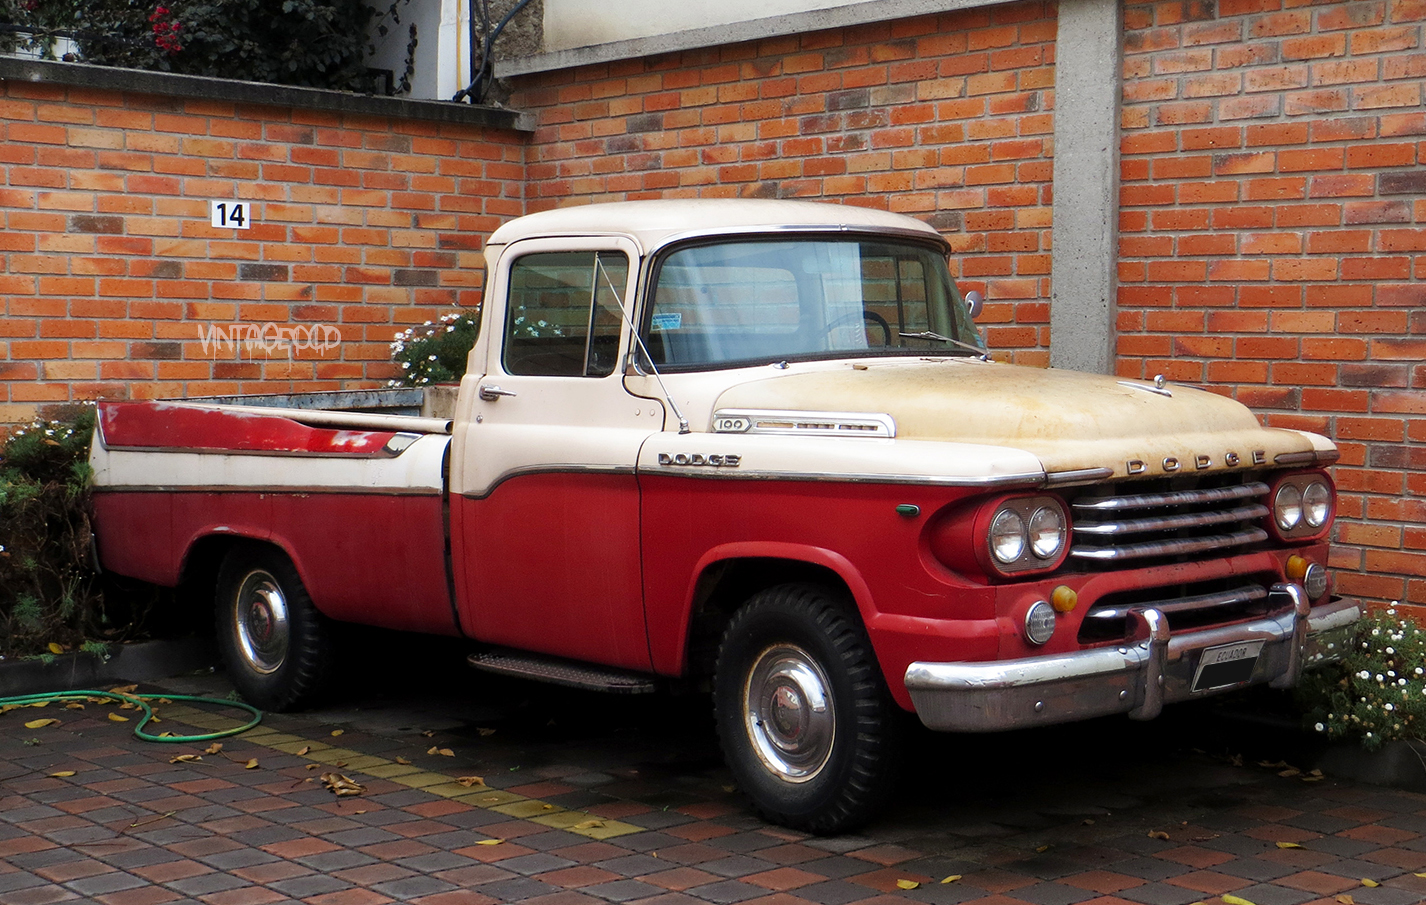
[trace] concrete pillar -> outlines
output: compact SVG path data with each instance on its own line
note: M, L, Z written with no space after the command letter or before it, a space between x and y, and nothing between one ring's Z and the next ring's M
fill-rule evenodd
M1051 367L1113 374L1114 362L1118 240L1119 134L1122 60L1122 10L1119 0L1060 0L1056 49L1052 234Z

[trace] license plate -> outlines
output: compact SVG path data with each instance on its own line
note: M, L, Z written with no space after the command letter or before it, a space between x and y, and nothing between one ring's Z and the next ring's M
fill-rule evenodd
M1263 642L1253 641L1208 648L1202 652L1192 687L1192 692L1215 690L1245 683L1251 679Z

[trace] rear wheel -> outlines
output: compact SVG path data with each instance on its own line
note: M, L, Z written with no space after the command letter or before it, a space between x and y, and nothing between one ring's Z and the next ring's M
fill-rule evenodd
M898 720L867 638L854 609L837 594L815 585L789 584L759 592L733 616L722 638L715 676L715 713L723 752L743 791L766 820L815 833L839 833L865 823L885 801L894 785L898 743Z
M245 545L233 549L222 562L217 581L217 632L220 649L231 680L244 699L264 709L278 711L300 709L316 699L324 687L332 660L329 624L315 608L293 565L283 553L268 547Z

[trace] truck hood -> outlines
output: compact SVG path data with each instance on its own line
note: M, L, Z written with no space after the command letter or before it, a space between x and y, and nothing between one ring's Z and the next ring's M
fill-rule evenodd
M1031 368L964 359L930 360L861 362L841 368L789 374L744 383L726 390L716 402L717 411L791 411L888 414L894 419L897 438L945 441L1018 448L1036 455L1049 473L1111 468L1115 477L1230 470L1259 465L1308 464L1333 448L1327 439L1296 431L1263 428L1248 409L1236 401L1187 386L1169 384L1158 392L1152 383L1063 370Z

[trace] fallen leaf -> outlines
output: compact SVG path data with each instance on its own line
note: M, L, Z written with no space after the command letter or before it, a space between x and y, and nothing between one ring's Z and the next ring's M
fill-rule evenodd
M186 754L182 754L174 757L170 760L170 764L177 763L192 763L201 762L202 759L200 755Z
M47 707L49 703L49 700L42 701L33 703L26 705L17 705L20 706L26 706L38 709Z
M49 774L50 777L55 778L64 778L71 777L76 775L76 771L68 770L66 771L61 771Z
M29 729L35 729L47 727L53 725L57 725L60 721L53 718L47 718L29 721L25 723L25 727Z
M1313 776L1311 775L1301 776L1301 781L1306 782L1321 782L1325 777L1321 775Z
M1221 898L1225 905L1255 905L1255 903L1243 898L1225 893Z
M363 815L369 812L365 809L360 809L353 812L356 815Z
M1355 900L1350 894L1340 894L1335 897L1335 900L1342 905L1355 905Z
M948 884L961 879L963 875L950 875L939 881L942 884Z
M505 840L499 839L487 839L483 840L476 841L476 845L496 845L500 844Z
M1052 847L1049 845L1044 845L1036 848L1035 851L1038 853L1042 853L1047 851Z
M75 710L85 710L85 705L81 703L76 702L72 702L65 705L66 709Z
M1087 826L1096 824L1092 818L1087 818L1082 821L1082 825L1086 825Z
M603 821L595 819L591 819L575 824L573 828L580 829L586 829L602 827L605 825Z
M432 738L435 733L433 730L428 730L421 733L422 736L428 738Z
M1147 834L1149 838L1164 840L1166 841L1170 839L1169 834L1163 831L1149 831Z
M109 689L107 690L111 693L118 694L131 694L137 691L138 684L130 684L132 685L120 686Z
M244 768L249 770L259 768L259 761L255 758L251 758L244 764Z
M1243 759L1241 754L1234 754L1229 757L1228 761L1232 766L1239 767L1243 766Z
M1279 769L1289 767L1289 764L1281 760L1274 762L1272 761L1262 760L1257 762L1258 766L1271 769Z
M219 742L215 742L205 749L204 753L211 755L215 755L222 751L223 745Z
M347 762L338 761L333 764L334 767L339 768L344 768L348 766Z
M395 762L400 765L411 765L412 763L410 760L399 756L395 758Z
M440 748L437 753L442 756L451 757L455 757L453 750L449 748Z
M366 791L364 786L339 773L326 773L321 776L323 782L329 790L339 797L359 795Z
M485 784L484 778L480 776L464 776L457 779L457 783L468 788L473 786Z
M61 654L65 652L65 648L61 645L51 641L47 646L50 653L55 654Z
M555 806L550 804L542 804L542 810L553 810Z
M1276 847L1280 849L1300 849L1304 847L1299 844L1290 842L1284 842L1280 841L1275 843Z
M900 879L896 880L896 887L905 890L911 890L919 887L920 883L916 881L908 879Z
M1426 873L1414 873L1414 877L1415 876L1419 878L1426 878Z
M116 713L108 713L108 720L116 722L125 722L129 721L129 717L122 716Z
M1360 880L1362 886L1370 888L1376 888L1380 886L1380 883L1374 880L1368 878L1364 878Z
M305 769L312 770L318 769L323 765L316 763L310 763L306 765Z
M1308 774L1309 776L1314 777L1320 777L1324 776L1323 772L1319 769L1312 769Z
M344 730L340 729L337 729L330 732L331 737L338 737L344 734Z
M137 709L135 704L130 701L125 701L119 705L119 709L124 710L130 710Z
M1279 771L1277 775L1281 777L1288 778L1300 775L1301 771L1296 768L1289 767L1289 768Z
M493 728L488 728L478 727L477 730L480 736L485 737L495 734L496 730Z
M304 756L308 754L311 750L310 746L303 746L297 753L296 751L297 756Z

